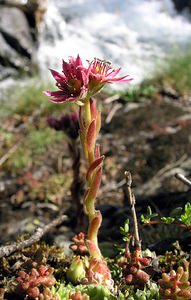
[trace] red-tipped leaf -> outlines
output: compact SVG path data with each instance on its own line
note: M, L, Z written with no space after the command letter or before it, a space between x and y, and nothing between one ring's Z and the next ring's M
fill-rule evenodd
M90 192L89 190L88 197L89 197L93 199L95 199L97 195L97 191L98 192L101 181L102 172L102 168L101 167L99 168L98 169L95 174L92 182L92 186L90 188Z
M88 152L94 151L93 150L95 145L96 135L96 123L95 119L93 119L88 128L87 133L86 139L87 147Z
M98 167L100 167L104 159L104 155L100 157L93 161L91 165L89 166L86 177L87 181L89 180L94 170Z

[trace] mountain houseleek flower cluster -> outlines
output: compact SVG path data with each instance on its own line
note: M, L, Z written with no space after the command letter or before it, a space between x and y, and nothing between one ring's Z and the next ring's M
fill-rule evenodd
M96 142L101 126L101 112L97 109L95 101L91 98L107 83L120 82L124 82L129 83L132 79L128 76L117 77L121 69L119 68L115 70L112 68L109 62L95 58L93 61L87 61L87 66L84 65L79 55L78 54L77 58L69 57L69 62L63 61L62 68L62 73L59 73L54 70L50 70L55 80L59 91L49 91L43 92L55 103L60 103L75 102L79 107L79 130L80 138L85 159L87 163L86 184L86 191L83 198L84 212L88 215L89 225L85 242L91 259L88 266L86 265L86 272L83 276L88 283L96 283L106 285L110 288L112 288L113 282L111 278L110 272L105 261L104 261L98 245L98 233L102 220L102 216L100 211L96 210L95 205L96 199L101 181L102 171L102 167L104 156L100 154L100 147ZM77 263L74 261L74 265L82 265L77 257Z

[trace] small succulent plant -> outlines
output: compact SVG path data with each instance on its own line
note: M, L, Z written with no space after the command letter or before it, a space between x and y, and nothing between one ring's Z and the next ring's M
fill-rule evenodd
M73 243L70 245L70 249L75 253L79 255L84 255L88 254L88 249L85 243L85 236L83 232L78 233L80 234L75 235L72 239Z
M159 289L156 283L151 283L150 287L148 289L147 287L142 290L131 291L129 292L129 296L126 296L125 299L130 300L161 300L161 298L159 294Z
M87 294L83 294L79 291L72 293L70 293L69 298L69 300L90 300L90 298Z
M102 260L94 258L92 259L91 259L87 268L86 269L86 275L84 279L83 278L83 283L90 284L96 284L106 286L111 290L113 289L113 285L114 283L111 277L110 269L108 268L107 263L103 260Z
M46 288L43 289L42 294L41 292L38 298L38 300L59 300L59 297L55 295L53 295L50 289L46 287Z
M53 299L53 298L50 298L50 290L46 288L52 287L56 282L56 278L52 275L54 271L54 269L50 267L42 265L38 266L40 267L35 268L35 267L28 273L24 271L19 271L18 276L16 279L17 284L16 288L16 292L19 294L23 294L27 297L29 297L32 299L47 299L45 294L49 294L49 299ZM42 293L40 290L41 287L45 287L45 289ZM55 297L54 300L56 300L56 298Z
M123 300L124 298L114 296L110 290L106 287L105 286L92 284L86 285L80 285L74 286L70 284L69 284L65 286L64 284L60 284L59 288L57 289L53 286L52 291L53 295L57 295L59 298L59 300L117 300L121 299ZM80 297L84 297L85 298L80 298Z
M183 266L179 266L175 272L175 270L171 270L169 274L165 273L162 274L162 279L159 279L160 293L162 300L190 300L191 298L191 279L190 264L188 261L184 260L183 262Z
M129 219L127 219L124 224L124 227L120 227L120 233L122 234L123 238L122 238L125 243L125 249L119 248L119 255L117 259L117 269L119 273L119 267L121 268L121 272L119 274L120 278L120 282L126 286L130 286L130 289L127 288L127 293L132 287L132 291L136 291L138 289L143 291L146 285L150 286L151 282L150 281L150 276L148 272L147 274L146 268L151 267L152 259L152 255L148 255L148 251L144 253L141 248L141 245L135 245L130 243L133 241L133 235L129 231ZM114 268L114 275L117 274L115 266Z
M150 276L144 269L147 267L151 264L151 258L149 257L142 257L142 251L138 248L137 248L131 253L127 247L126 245L126 251L124 259L122 263L123 274L123 278L124 278L127 285L133 285L137 288L139 289L143 289L145 285L150 283Z
M67 276L68 280L75 284L80 283L83 278L84 280L86 273L85 268L85 264L84 260L81 259L80 256L76 256L73 260L68 270L67 271Z

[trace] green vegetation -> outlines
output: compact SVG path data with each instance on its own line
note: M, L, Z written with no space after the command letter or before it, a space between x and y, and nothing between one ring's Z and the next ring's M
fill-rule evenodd
M144 84L129 87L128 90L121 92L120 97L122 99L127 102L143 102L147 99L149 99L153 97L157 90L154 86L154 84L146 83L142 83Z
M41 81L37 78L18 85L20 86L13 86L9 87L5 94L4 94L2 99L0 99L2 101L0 113L0 118L4 119L14 114L25 115L30 115L36 110L41 110L45 113L52 111L63 110L63 106L54 104L50 102L46 95L44 95L42 91L52 89L51 83L46 84Z
M37 160L35 158L41 154L46 153L47 149L53 144L54 145L57 143L62 141L64 137L63 133L59 132L58 131L55 135L55 131L48 127L45 127L40 129L30 128L28 133L26 135L24 140L13 155L10 157L6 164L6 167L11 170L12 173L18 172L22 169L25 168L30 167L33 162L34 165L35 161L39 163L40 156ZM46 126L46 123L43 125Z
M123 90L118 92L117 93L121 102L131 102L129 103L136 102L143 102L147 99L149 99L153 97L156 93L157 92L157 88L154 85L154 83L144 82L142 84L138 85L129 85L127 90ZM105 93L112 97L112 96L116 95L116 90L115 92L107 89L105 89Z
M155 218L155 220L156 224L161 222L159 221L161 221L168 225L174 222L179 226L181 223L181 226L184 225L184 227L190 230L191 224L191 202L190 204L189 202L185 204L184 208L180 207L173 209L173 210L168 217L161 217L157 222ZM145 224L149 224L154 220L152 219L158 216L158 214L157 213L153 213L150 206L148 206L147 210L146 215L141 214L141 222Z
M128 87L128 89L119 93L122 101L129 102L143 102L147 99L151 99L156 93L162 89L166 89L171 88L181 96L187 96L191 94L191 45L185 50L180 51L175 51L168 56L164 64L162 63L156 64L156 69L154 73L151 78L144 81L139 85L132 85Z
M62 284L61 284L57 290L56 289L55 287L52 287L52 291L53 295L58 295L60 300L68 300L69 298L69 294L75 293L78 291L82 292L80 294L81 298L73 298L75 299L79 299L100 300L126 300L124 299L131 300L159 300L161 299L159 295L158 287L155 283L151 283L151 284L150 288L146 288L142 290L137 289L136 292L132 289L129 288L128 291L126 291L125 295L120 292L117 296L114 296L106 287L99 285L101 286L95 285L79 285L75 287L70 284L66 286ZM83 295L89 296L89 298L82 298L82 294Z
M191 46L190 46L186 49L188 50L177 51L172 54L167 58L165 66L159 68L152 80L150 80L151 85L152 84L156 84L161 85L165 87L171 87L181 95L190 95L191 93L191 79L190 81L191 75Z
M21 143L16 150L10 155L9 159L5 162L4 167L13 174L15 174L23 169L28 168L32 165L41 163L42 155L47 153L48 148L60 142L61 143L64 138L64 134L60 132L54 133L56 132L47 126L47 116L58 115L69 110L73 106L71 105L66 106L63 112L63 106L52 104L42 91L45 90L52 89L50 84L45 85L37 79L34 79L21 84L18 89L16 86L11 86L3 96L0 113L0 117L3 121L0 129L1 139L3 146L0 152L0 157L4 156L6 152L19 142Z

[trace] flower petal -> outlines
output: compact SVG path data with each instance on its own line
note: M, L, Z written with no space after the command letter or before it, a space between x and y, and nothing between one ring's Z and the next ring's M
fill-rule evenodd
M108 74L107 72L107 76L112 76L113 77L117 75L121 70L121 68L116 69L118 70L114 70L112 69Z
M128 75L125 76L123 76L118 78L108 77L110 78L105 77L107 78L103 78L102 82L108 83L119 82L129 82L133 79L132 78L126 79L124 79L128 77Z
M64 95L62 91L44 91L44 94L50 97L52 97L59 98L64 96L62 95Z
M78 99L73 97L67 98L63 97L63 98L54 99L50 99L51 102L56 103L61 103L74 102Z
M52 74L52 75L57 82L61 84L64 82L65 84L66 79L65 75L57 72L57 71L50 69L50 70Z
M54 92L49 91L45 91L44 94L50 97L51 97L51 102L57 103L70 102L74 101L78 98L74 97L67 97L69 96L61 91L52 91Z
M70 63L68 63L63 60L62 66L63 70L64 75L65 73L66 78L69 78L71 75L71 68Z

